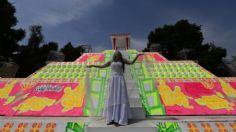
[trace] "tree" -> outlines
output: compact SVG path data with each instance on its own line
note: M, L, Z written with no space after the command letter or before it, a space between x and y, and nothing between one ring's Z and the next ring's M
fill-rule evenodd
M228 76L228 73L226 69L224 69L224 65L222 59L222 58L226 57L227 53L226 49L219 47L215 46L215 44L213 43L207 43L203 45L195 50L191 51L189 54L190 59L193 59L198 60L199 64L213 73L218 76Z
M197 60L199 63L201 65L216 75L220 76L224 76L227 72L223 69L222 64L222 59L227 56L225 55L227 54L226 49L220 47L216 47L214 43L209 43L203 44L203 35L201 31L201 26L193 23L193 24L188 22L188 20L181 20L176 23L177 24L171 25L165 25L162 27L157 28L153 31L151 31L148 37L148 41L147 48L143 50L148 51L151 45L156 43L160 44L160 47L161 51L159 51L162 55L166 57L167 59L172 60L181 59L177 57L179 53L185 49L189 49L187 53L186 52L187 59L193 60Z
M34 26L30 26L30 29L31 33L30 37L28 41L28 46L32 52L33 51L39 49L40 44L44 41L44 38L42 32L42 26L40 25L32 25Z
M49 41L48 45L47 43L49 51L52 50L53 50L57 51L58 49L58 43L56 42L51 41L50 43Z
M63 52L65 56L65 61L72 61L76 60L79 56L81 56L84 51L84 49L80 46L74 48L72 44L70 43L72 42L68 42L61 50L62 54Z
M14 6L6 0L0 0L0 56L9 57L11 57L13 52L17 50L18 48L18 41L22 40L25 36L25 31L22 29L14 29L14 27L17 23L17 19L14 15L16 11Z
M58 43L52 41L45 44L40 47L36 48L38 50L33 50L33 53L30 45L25 46L21 46L21 53L18 59L18 63L20 64L20 67L17 73L17 77L24 77L28 76L42 67L46 65L46 60L47 62L48 55L51 50L55 50L55 52L58 48Z
M20 66L16 76L19 77L25 77L31 74L42 67L45 66L48 55L51 49L52 50L57 50L58 46L59 45L55 42L50 42L45 44L41 46L42 42L43 44L44 38L42 32L42 26L40 25L32 25L34 26L30 26L30 36L28 40L28 45L26 46L20 46L20 54L17 59L17 62Z
M178 52L183 49L185 48L189 48L192 49L192 48L200 46L203 40L203 36L201 30L201 26L197 26L196 24L191 24L186 20L180 20L174 25L164 25L164 27L155 29L154 31L151 31L148 37L148 49L152 43L159 43L162 50L162 54L169 59L177 59L176 57Z

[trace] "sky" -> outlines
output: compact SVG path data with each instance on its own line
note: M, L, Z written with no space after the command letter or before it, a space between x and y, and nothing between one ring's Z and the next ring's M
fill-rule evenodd
M228 58L233 55L236 55L236 36L236 7L235 9L236 1L234 0L172 0L9 0L17 8L16 16L18 19L17 27L24 28L27 32L30 25L38 24L42 25L45 42L53 41L58 42L60 47L63 47L69 40L75 46L83 44L90 44L92 47L94 52L98 52L111 48L110 34L117 33L131 33L131 47L140 50L144 49L147 45L147 38L149 33L156 28L161 27L165 24L175 24L178 20L185 19L189 20L190 23L194 23L201 26L204 38L204 42L213 42L217 45L227 49L228 54ZM22 42L27 41L28 33L26 39Z

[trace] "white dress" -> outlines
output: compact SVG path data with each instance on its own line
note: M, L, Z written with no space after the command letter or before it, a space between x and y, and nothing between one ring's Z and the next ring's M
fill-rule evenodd
M109 80L108 92L106 93L108 94L105 102L105 106L103 112L103 117L107 118L106 119L107 124L108 123L113 121L122 125L127 125L128 123L128 119L132 118L132 113L130 107L128 95L126 85L125 79L123 74L123 70L122 63L120 62L112 62L111 65L111 76Z

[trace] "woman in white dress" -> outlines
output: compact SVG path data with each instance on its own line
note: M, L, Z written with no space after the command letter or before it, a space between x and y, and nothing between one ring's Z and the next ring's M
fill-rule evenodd
M124 65L127 64L129 65L134 64L138 57L144 54L139 54L131 61L128 60L122 57L122 55L117 49L113 55L113 59L107 62L102 65L89 65L86 67L91 68L91 67L104 68L110 66L111 66L111 77L109 80L108 98L105 102L105 105L102 116L106 118L106 122L108 126L109 125L114 124L115 126L126 125L128 124L128 119L131 119L132 117L127 90L126 85L125 79L123 73L124 75Z

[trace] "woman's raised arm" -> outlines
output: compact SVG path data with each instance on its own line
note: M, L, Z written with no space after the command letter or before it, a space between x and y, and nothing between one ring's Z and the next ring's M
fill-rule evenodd
M124 58L123 59L124 63L129 65L134 64L140 55L145 55L142 53L140 54L139 54L131 61Z
M85 67L89 68L94 67L100 68L104 68L110 66L110 65L112 61L113 60L110 60L102 65L88 65Z

